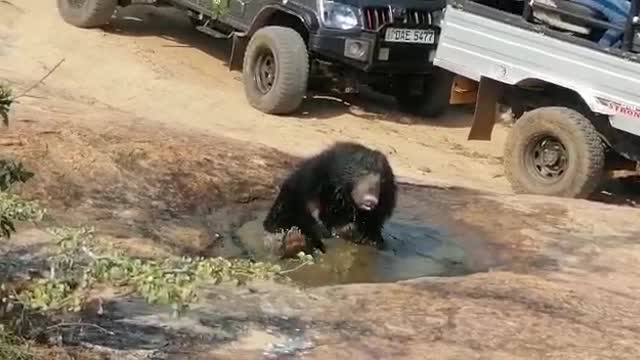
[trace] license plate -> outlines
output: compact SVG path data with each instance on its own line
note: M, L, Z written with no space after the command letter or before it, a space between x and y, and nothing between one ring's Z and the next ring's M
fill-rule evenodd
M435 40L435 31L431 30L419 29L409 29L387 28L385 35L385 42L401 42L406 43L429 44L433 44Z

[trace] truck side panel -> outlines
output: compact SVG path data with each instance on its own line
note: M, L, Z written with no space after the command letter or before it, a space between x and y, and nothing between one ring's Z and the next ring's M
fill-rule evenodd
M484 76L507 84L516 85L527 79L537 79L558 85L575 91L580 94L587 104L594 112L609 115L612 126L640 136L640 63L570 42L561 40L536 31L513 25L448 5L446 10L434 64L446 69L477 81ZM518 21L518 17L507 13L499 13L502 18L514 18L509 21ZM487 11L499 11L487 7ZM473 7L482 7L475 3Z

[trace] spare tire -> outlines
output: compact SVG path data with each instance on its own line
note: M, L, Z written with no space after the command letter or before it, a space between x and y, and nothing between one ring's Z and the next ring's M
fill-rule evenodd
M82 28L93 28L105 25L109 22L117 6L117 0L57 0L58 11L64 21L72 25Z

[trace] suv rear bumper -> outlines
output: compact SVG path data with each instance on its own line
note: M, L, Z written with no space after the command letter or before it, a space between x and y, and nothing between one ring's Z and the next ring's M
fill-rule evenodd
M433 44L421 44L388 42L384 41L384 34L388 26L384 26L375 32L363 31L348 32L342 31L324 30L315 34L310 34L309 41L309 50L329 60L349 66L368 73L405 74L427 74L432 72L434 57L440 31L439 27L420 27L420 29L430 29L435 31L435 40ZM356 60L346 56L346 43L350 40L355 40L368 44L367 56L361 60ZM395 26L393 27L410 28L405 26Z

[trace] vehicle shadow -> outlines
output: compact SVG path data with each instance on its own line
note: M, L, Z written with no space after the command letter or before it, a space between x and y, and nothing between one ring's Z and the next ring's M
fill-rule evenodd
M168 7L159 8L143 5L133 5L123 8L119 8L117 13L110 23L101 29L107 33L114 35L128 37L157 37L173 43L162 47L177 47L194 48L223 61L226 66L231 49L231 41L227 39L215 39L194 29L185 13L179 10Z
M420 125L456 128L461 127L470 127L473 113L473 106L463 105L451 105L445 113L435 118L426 118L401 111L392 97L375 92L363 86L359 95L342 96L319 94L310 94L302 107L298 116L304 119L325 120L348 114L367 120L384 121L408 125Z
M640 208L640 175L636 174L611 178L604 183L603 183L601 187L588 198L590 200L615 205L624 205L632 207Z
M108 25L103 27L103 31L112 35L128 37L156 37L172 42L162 47L178 47L193 48L203 52L221 61L227 67L231 49L231 39L215 39L194 29L185 13L179 10L165 7L159 8L141 5L132 5L118 10L117 14ZM367 120L378 120L404 124L419 125L427 125L447 127L469 127L473 110L469 110L468 106L453 106L444 114L436 119L431 119L405 113L399 110L393 98L377 93L365 88L358 96L340 97L332 95L317 95L309 94L306 98L301 109L293 116L311 120L326 120L347 114ZM234 78L240 78L239 72Z

